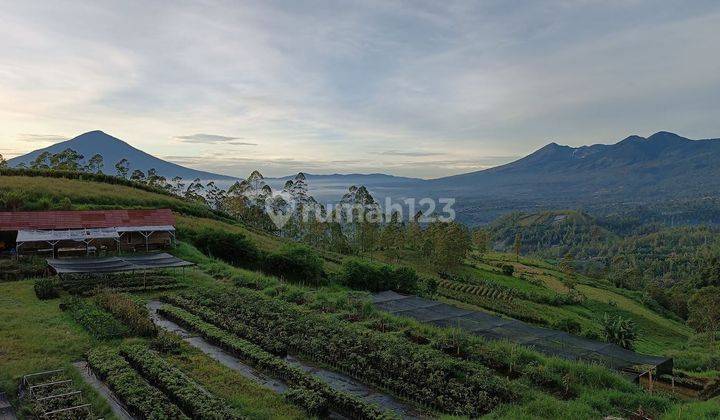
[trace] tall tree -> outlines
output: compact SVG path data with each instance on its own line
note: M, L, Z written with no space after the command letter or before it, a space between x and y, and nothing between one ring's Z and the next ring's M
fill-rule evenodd
M39 154L30 164L30 169L36 169L43 170L50 169L50 159L52 154L46 151Z
M70 171L77 172L81 170L82 166L81 162L84 158L84 156L76 151L68 148L57 154L53 154L50 158L50 164L52 169L57 170Z
M522 247L522 233L518 232L515 237L514 246L513 245L514 252L516 256L516 261L519 261L519 258Z
M114 165L118 176L122 178L126 179L128 175L130 167L130 163L129 162L126 158L123 158Z
M87 172L99 174L102 173L104 162L102 155L98 154L94 154L88 161L86 168Z
M130 177L130 180L135 182L144 183L146 180L146 176L144 172L138 169L137 169L132 172L132 173Z
M182 181L184 180L179 176L176 176L172 178L172 192L177 195L182 195L182 193L185 185Z
M0 153L0 169L3 168L7 168L8 165L7 162L4 157Z
M490 240L490 236L487 230L478 228L472 232L472 240L475 247L481 259L488 250Z

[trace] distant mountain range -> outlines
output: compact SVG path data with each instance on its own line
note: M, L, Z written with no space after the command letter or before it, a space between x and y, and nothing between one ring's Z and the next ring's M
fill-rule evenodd
M667 132L659 132L649 137L631 136L613 145L600 144L575 148L552 143L523 158L508 164L481 171L429 180L400 177L382 174L359 174L307 175L310 192L321 203L338 201L351 185L365 185L382 205L386 196L398 200L410 197L455 198L460 219L473 224L486 222L510 211L578 208L607 212L613 209L682 200L714 200L720 197L720 139L692 140ZM114 172L113 164L123 158L129 159L132 169L146 170L154 168L165 177L213 179L220 185L234 183L235 177L190 169L152 156L100 131L91 131L73 139L9 160L11 166L29 162L44 151L56 153L70 147L88 158L97 152L104 156L106 172ZM280 187L289 177L266 179L273 189Z

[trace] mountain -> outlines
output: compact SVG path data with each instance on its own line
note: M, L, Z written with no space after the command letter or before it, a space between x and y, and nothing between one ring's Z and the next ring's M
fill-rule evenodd
M104 172L114 174L115 172L114 164L123 158L127 158L130 163L130 171L139 169L146 173L149 168L155 168L159 174L169 179L176 176L189 180L197 178L205 180L211 179L216 180L234 180L234 177L191 169L160 159L138 149L119 139L100 131L91 131L78 136L72 139L49 146L9 160L9 166L16 166L22 163L27 165L39 155L46 151L53 154L61 152L69 148L79 152L86 160L95 154L101 154L104 159Z
M547 209L583 208L597 213L653 203L715 198L720 195L720 139L691 140L669 132L659 132L649 137L631 136L611 145L594 145L574 148L551 143L524 158L495 168L428 181L423 187L428 194L456 197L461 218L472 223L484 222L513 210L537 211Z

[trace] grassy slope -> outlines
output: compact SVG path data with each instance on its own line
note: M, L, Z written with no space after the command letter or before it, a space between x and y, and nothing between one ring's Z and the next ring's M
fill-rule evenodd
M71 362L81 359L84 352L97 342L58 308L58 300L41 301L36 298L31 280L18 282L0 283L0 388L10 396L15 396L18 382L23 375L39 371L66 368L73 373ZM95 413L108 418L114 418L104 400L96 394L87 386L81 388L87 401L92 403ZM76 384L80 384L79 377L73 374Z

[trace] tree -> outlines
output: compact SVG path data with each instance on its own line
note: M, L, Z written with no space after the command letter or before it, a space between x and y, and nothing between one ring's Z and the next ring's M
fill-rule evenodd
M560 270L568 276L572 276L574 272L573 270L573 266L572 266L574 258L572 254L571 253L567 253L562 259L559 264L559 266Z
M52 154L46 151L39 154L30 164L30 168L32 169L45 170L50 169L50 164L49 162Z
M174 194L178 195L182 195L183 189L185 185L182 181L183 180L180 176L176 176L172 178L172 181L171 190Z
M423 246L425 252L428 252L432 262L437 265L440 270L444 270L452 268L462 263L471 248L471 236L467 228L459 223L453 222L448 223L436 221L430 224L426 232L426 242Z
M522 246L522 234L518 232L515 237L514 246L513 245L514 252L516 256L516 261L519 261L519 258Z
M226 192L215 185L214 181L210 181L205 187L206 195L206 199L209 206L213 209L219 209L222 203L226 197Z
M18 211L25 203L27 199L26 195L24 192L16 190L12 190L4 193L0 193L0 204L5 210L12 211Z
M398 261L400 256L400 252L405 243L405 231L401 221L399 213L395 212L391 215L389 222L385 226L380 236L380 242L382 247L387 250L389 255L396 261Z
M126 179L128 175L130 167L130 165L129 161L125 158L123 158L114 165L118 176L122 178Z
M92 173L101 174L104 164L104 160L101 154L94 154L88 161L86 167L86 171Z
M472 239L473 243L478 253L481 258L487 252L489 247L490 236L487 230L481 229L475 229L472 233Z
M185 198L192 200L201 202L207 204L207 202L203 194L205 188L203 184L201 183L199 178L196 178L189 184L184 194Z
M50 165L52 169L57 170L79 172L82 168L81 162L85 157L73 149L68 148L57 154L53 154L50 158Z
M150 168L147 173L147 184L154 187L164 188L167 181L165 177L158 174L155 168Z
M689 313L688 320L688 324L698 332L708 332L712 335L720 329L720 287L716 286L709 286L701 289L693 294L688 303L688 309Z
M632 350L634 346L634 342L637 337L637 328L635 323L630 319L619 316L610 316L606 313L603 318L602 323L603 333L606 341L616 344L628 350Z
M144 172L138 169L137 169L132 172L132 173L130 177L130 180L135 182L144 183L146 179L146 176Z
M4 157L0 153L0 169L5 168L9 167L8 166L7 162Z

